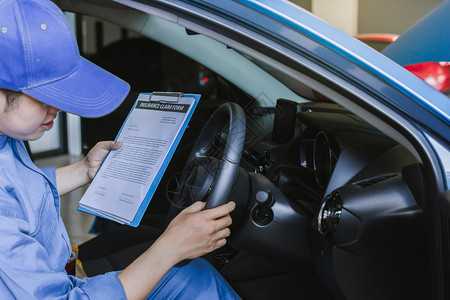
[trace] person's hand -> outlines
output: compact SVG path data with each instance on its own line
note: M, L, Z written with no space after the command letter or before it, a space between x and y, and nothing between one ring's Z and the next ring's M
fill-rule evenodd
M121 272L117 276L122 284L128 299L145 299L169 269L181 261L198 257L225 245L226 239L230 234L229 226L231 225L232 221L229 213L235 209L235 202L230 202L211 209L203 210L205 203L199 201L186 208L172 220L166 230L153 245Z
M56 168L56 179L58 192L61 196L81 186L91 182L109 150L121 148L122 142L104 141L96 144L83 159L75 163L62 167Z
M93 181L92 180L97 172L104 159L110 150L121 148L122 142L108 141L101 141L96 144L88 153L83 159L84 162L87 169L86 172L89 181Z
M230 234L230 230L228 227L233 223L229 213L233 211L235 207L235 202L229 202L215 208L204 210L205 202L198 201L185 209L171 221L165 232L161 236L157 243L162 244L167 254L174 257L176 262L201 256L225 245L226 239Z

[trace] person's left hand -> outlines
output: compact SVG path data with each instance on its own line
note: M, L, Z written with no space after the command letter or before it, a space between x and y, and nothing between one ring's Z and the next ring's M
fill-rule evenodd
M96 144L88 153L83 160L86 166L87 170L87 174L89 181L93 181L92 180L97 172L104 159L110 150L121 148L122 142L108 141L101 141Z

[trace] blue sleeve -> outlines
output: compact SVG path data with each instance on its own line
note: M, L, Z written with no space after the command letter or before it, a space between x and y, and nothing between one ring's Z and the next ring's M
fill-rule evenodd
M78 288L88 295L89 299L126 299L125 293L121 283L117 276L118 272L109 272L102 275L98 275L93 277L89 277L81 279L71 276L69 276L74 283L76 287L74 290ZM79 293L73 293L77 295Z
M124 290L115 272L89 278L80 279L68 275L64 269L66 258L57 257L58 252L50 252L51 248L66 246L64 241L58 237L58 231L54 231L53 236L43 243L40 231L35 229L23 218L26 214L11 203L12 197L8 197L4 190L0 190L0 200L2 204L0 211L0 299L126 299Z

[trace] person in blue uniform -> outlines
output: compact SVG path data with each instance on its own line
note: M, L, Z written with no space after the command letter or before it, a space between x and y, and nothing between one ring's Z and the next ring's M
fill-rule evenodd
M203 210L205 203L197 202L185 209L170 223L165 231L148 249L125 269L91 277L80 278L67 274L65 267L72 253L68 236L60 215L60 196L90 182L107 153L122 146L119 142L108 141L100 142L79 162L57 169L50 168L38 169L28 155L23 140L36 140L53 126L53 121L61 110L88 117L100 116L108 113L117 107L129 92L129 85L111 74L80 57L76 42L63 14L54 4L46 0L0 0L0 276L0 299L145 299L239 299L236 294L216 270L207 262L199 257L224 245L230 233L228 228L232 221L229 214L236 205L231 202L213 209Z

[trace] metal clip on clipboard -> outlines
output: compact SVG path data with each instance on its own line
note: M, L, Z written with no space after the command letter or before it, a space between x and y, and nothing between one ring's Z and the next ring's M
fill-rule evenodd
M153 92L150 97L149 101L152 101L152 98L157 96L162 97L173 98L177 98L175 99L165 99L157 100L161 103L178 103L183 96L184 94L181 92Z

